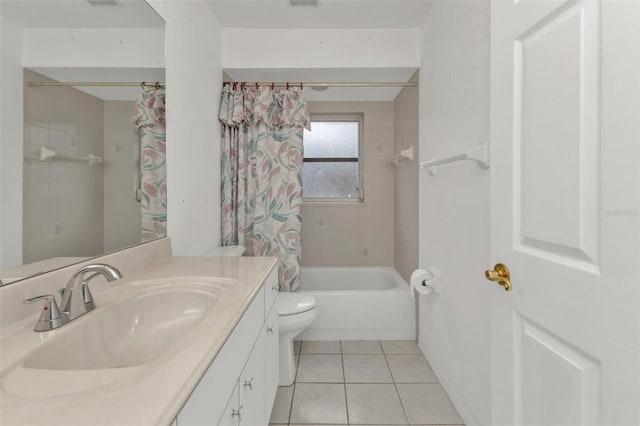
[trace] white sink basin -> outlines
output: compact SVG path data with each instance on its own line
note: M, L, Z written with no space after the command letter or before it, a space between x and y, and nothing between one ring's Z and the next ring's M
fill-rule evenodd
M78 318L76 327L51 339L43 345L25 360L23 366L27 368L70 370L118 368L147 364L168 351L179 349L182 342L210 311L215 306L218 296L215 292L189 288L182 288L171 286L150 289L123 301L102 309L98 309L90 315Z
M73 388L75 392L101 387L130 376L150 365L165 362L188 346L193 335L202 321L215 311L215 307L221 295L232 286L235 280L222 278L191 278L147 280L129 283L118 289L121 298L97 308L55 331L35 350L26 356L22 362L2 377L2 388L10 394L33 397L48 397L66 394ZM85 374L91 374L92 380L88 381ZM100 295L96 299L100 305Z

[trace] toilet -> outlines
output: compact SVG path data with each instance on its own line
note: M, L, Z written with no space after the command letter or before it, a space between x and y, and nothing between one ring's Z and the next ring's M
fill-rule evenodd
M311 296L299 293L284 292L280 292L278 299L279 323L279 386L289 386L293 383L295 376L295 362L293 344L293 340L297 336L314 321L317 315L316 300Z

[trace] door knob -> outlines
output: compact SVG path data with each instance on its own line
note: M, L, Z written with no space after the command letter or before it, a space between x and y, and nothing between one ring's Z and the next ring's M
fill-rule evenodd
M485 276L488 280L496 282L500 285L507 291L512 291L512 286L510 280L511 279L509 269L503 264L499 263L495 265L493 270L485 270Z

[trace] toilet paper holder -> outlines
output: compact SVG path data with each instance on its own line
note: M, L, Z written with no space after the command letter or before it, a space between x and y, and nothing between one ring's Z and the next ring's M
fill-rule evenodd
M425 269L419 269L413 272L411 279L411 284L413 288L415 288L418 293L423 294L427 294L431 293L440 294L441 290L441 280L439 271L434 267L428 267Z

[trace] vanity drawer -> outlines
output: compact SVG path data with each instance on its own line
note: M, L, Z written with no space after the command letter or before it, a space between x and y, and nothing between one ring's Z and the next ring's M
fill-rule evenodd
M264 301L264 308L265 318L269 313L274 303L277 298L279 289L278 286L278 269L276 266L271 272L264 285L264 292L265 296Z

